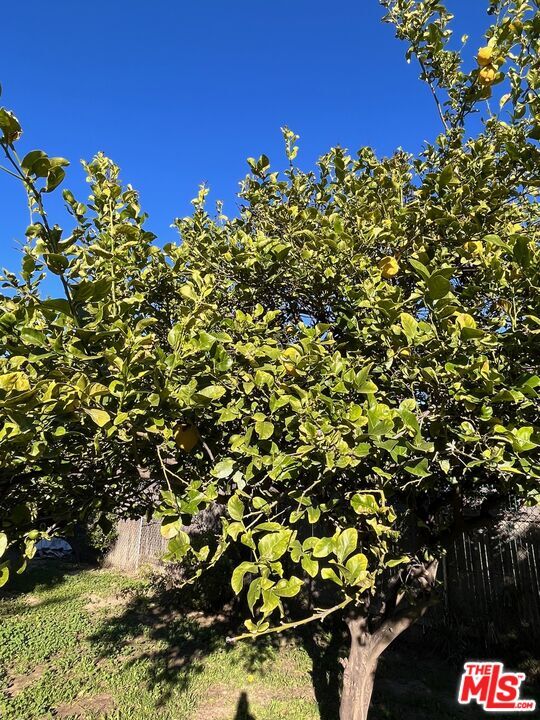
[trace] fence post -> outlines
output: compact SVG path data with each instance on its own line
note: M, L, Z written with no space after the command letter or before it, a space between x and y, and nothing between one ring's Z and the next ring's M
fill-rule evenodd
M139 520L139 529L137 546L136 557L136 568L134 569L138 569L140 564L140 554L141 548L142 532L143 518L142 516Z

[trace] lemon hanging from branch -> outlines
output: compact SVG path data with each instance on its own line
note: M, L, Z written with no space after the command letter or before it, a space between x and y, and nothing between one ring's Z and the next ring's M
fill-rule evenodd
M176 446L180 449L186 452L190 452L199 442L199 434L196 428L190 425L180 425L175 432L174 438Z
M488 67L484 67L480 70L479 77L480 81L485 85L489 85L493 84L497 76L497 72L494 67L490 66L486 66Z
M492 63L494 56L494 50L491 46L486 46L480 48L477 55L477 63L482 67L488 66Z

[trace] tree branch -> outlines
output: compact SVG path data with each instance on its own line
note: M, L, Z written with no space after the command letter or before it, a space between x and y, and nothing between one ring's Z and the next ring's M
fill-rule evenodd
M292 629L316 620L323 620L329 615L345 607L352 602L352 598L348 598L341 603L331 608L326 609L307 618L297 621L295 621L270 628L258 633L247 633L234 637L226 637L226 643L233 643L242 640L252 638L250 639L273 633L278 633L288 629Z

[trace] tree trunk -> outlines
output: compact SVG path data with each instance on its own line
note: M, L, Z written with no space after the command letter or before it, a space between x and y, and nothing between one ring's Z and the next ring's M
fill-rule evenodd
M367 720L376 671L380 655L399 635L424 614L427 609L434 601L432 590L435 584L438 562L433 560L429 565L425 566L416 578L423 591L423 596L417 598L413 605L407 604L402 607L397 599L397 606L376 629L370 632L367 617L360 615L347 619L351 640L349 657L343 661L344 669L342 693L339 720Z
M376 670L380 654L374 636L367 631L365 618L355 618L348 621L349 630L351 637L351 641L349 657L344 662L343 686L340 707L340 720L366 720L370 704Z

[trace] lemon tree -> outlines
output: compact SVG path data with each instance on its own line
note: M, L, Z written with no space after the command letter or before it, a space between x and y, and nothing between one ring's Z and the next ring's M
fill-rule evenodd
M39 538L66 529L87 516L157 514L168 542L167 561L195 564L194 577L233 549L240 560L229 578L234 591L247 597L244 639L336 616L348 624L352 643L344 665L341 720L366 718L377 661L384 649L437 599L437 566L446 546L467 529L489 521L492 511L512 495L538 503L540 470L539 393L540 282L539 259L540 115L537 60L540 26L537 2L492 1L488 7L496 21L472 49L452 50L451 16L442 3L384 0L383 6L433 94L442 131L418 158L400 151L381 160L367 147L352 155L340 147L330 150L311 173L295 167L298 136L283 128L288 170L278 174L265 156L249 160L250 172L242 184L240 213L234 219L208 210L203 186L188 217L176 220L180 241L161 247L147 227L136 191L120 182L118 168L101 154L85 166L92 193L86 202L62 191L73 222L69 232L51 223L43 205L64 179L68 161L25 146L15 114L0 109L4 166L26 189L32 216L18 274L5 271L0 299L0 510L0 583L23 569ZM209 507L221 515L217 531L205 541L189 532L189 524ZM40 286L46 273L57 275L62 297L44 297ZM287 616L293 596L305 610L303 618ZM467 120L479 111L481 130L471 137Z

